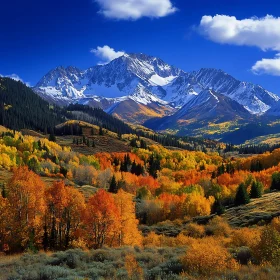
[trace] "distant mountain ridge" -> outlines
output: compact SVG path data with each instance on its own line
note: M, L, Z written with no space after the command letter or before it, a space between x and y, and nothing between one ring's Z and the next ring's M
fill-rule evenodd
M112 114L116 114L124 120L140 123L154 117L163 117L167 115L173 115L187 104L191 104L191 100L196 99L202 93L209 89L230 99L242 106L251 114L263 114L276 104L279 99L278 96L257 85L239 81L221 70L205 68L194 72L188 73L178 68L169 65L159 58L142 54L126 54L104 65L99 65L83 70L71 66L66 68L61 66L52 70L41 79L34 88L39 95L50 102L60 105L67 105L71 103L77 103L101 108ZM121 107L123 112L115 111ZM125 113L127 107L130 114Z
M207 120L207 122L225 122L233 120L244 119L249 119L251 115L242 105L226 96L217 93L212 90L205 90L185 104L182 108L172 115L168 116L158 119L152 119L143 124L150 128L157 130L163 130L177 127L179 122L179 126L184 126L184 122L188 123L193 120L197 123Z

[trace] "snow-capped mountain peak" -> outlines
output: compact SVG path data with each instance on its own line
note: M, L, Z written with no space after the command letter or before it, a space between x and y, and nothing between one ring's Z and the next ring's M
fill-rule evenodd
M60 66L52 70L43 77L38 83L35 88L36 92L49 101L57 103L62 105L74 102L85 104L94 104L94 106L100 106L105 109L111 108L113 104L121 102L129 99L146 106L156 103L164 106L173 107L174 112L185 106L194 106L194 102L201 102L207 100L213 100L220 101L216 93L223 95L235 101L241 105L252 114L261 114L265 112L279 100L279 97L259 86L251 83L239 81L223 71L218 69L203 68L198 71L187 73L180 69L170 65L158 58L140 53L141 54L125 54L104 65L99 65L83 70L77 68L72 66L64 67Z
M209 88L224 95L229 97L245 107L250 113L255 114L259 114L263 113L269 109L273 104L279 100L278 96L268 91L261 87L261 86L246 82L242 82L234 78L228 74L221 70L214 69L208 68L203 68L196 72L192 72L198 82L205 88Z

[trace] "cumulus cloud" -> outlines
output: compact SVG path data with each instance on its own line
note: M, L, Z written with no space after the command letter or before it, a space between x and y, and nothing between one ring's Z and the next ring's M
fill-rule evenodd
M263 59L259 61L258 60L252 68L252 71L256 74L268 74L276 76L280 76L280 53L278 54L277 54L275 58L269 59Z
M200 22L199 29L207 38L215 42L225 44L241 45L250 46L254 46L258 47L264 51L269 50L273 50L280 51L280 17L275 17L268 15L262 18L255 17L244 19L239 20L234 16L222 15L210 16L206 15L202 17Z
M280 17L276 17L269 15L261 18L255 17L238 20L235 16L221 15L210 16L206 15L201 18L201 20L198 29L205 37L214 42L222 44L228 44L242 46L252 46L257 47L264 51L277 51L278 53L275 58L269 59L265 58L256 62L251 69L254 74L268 74L278 76L280 76Z
M174 7L170 0L94 0L99 4L101 8L99 12L108 18L123 20L136 20L142 17L158 18L166 16L176 12L177 9Z
M30 87L31 86L29 82L24 82L23 79L20 78L17 74L5 75L0 74L0 77L5 77L10 78L16 81L21 81L21 82L26 84L26 85Z
M99 46L95 49L91 49L91 51L90 52L94 54L99 58L102 60L98 63L100 64L104 64L108 63L113 60L119 57L124 55L126 53L123 51L116 51L112 48L107 45L105 45L102 47Z

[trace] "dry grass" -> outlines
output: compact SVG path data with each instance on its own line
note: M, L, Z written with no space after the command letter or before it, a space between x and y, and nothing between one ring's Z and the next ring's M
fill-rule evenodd
M57 137L57 143L62 146L69 146L75 152L82 153L80 154L90 155L102 152L106 152L110 153L115 152L130 152L131 148L128 144L127 142L120 140L110 136L105 135L105 136L94 135L94 136L87 137L90 139L90 144L92 144L92 139L95 143L95 147L89 147L84 144L80 144L80 145L73 144L73 138L83 138L80 136L61 136Z
M21 129L21 133L24 135L29 135L35 137L44 138L48 138L48 135L44 135L40 133L33 130L25 129Z
M269 222L275 217L280 216L280 192L274 192L272 193L265 194L260 198L256 199L252 199L250 203L246 205L241 206L228 209L223 216L228 222L232 227L241 227L248 226L264 222Z

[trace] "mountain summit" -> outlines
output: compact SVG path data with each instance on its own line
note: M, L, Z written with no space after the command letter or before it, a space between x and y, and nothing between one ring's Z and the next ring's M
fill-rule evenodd
M251 114L262 114L271 108L280 98L276 95L266 90L260 86L245 82L239 81L221 70L205 68L195 72L188 73L176 67L169 65L159 58L142 54L126 54L104 65L99 65L83 70L71 66L66 68L60 66L52 70L43 77L34 88L37 93L48 101L61 105L65 105L71 103L87 104L91 106L98 106L111 113L117 113L114 111L118 108L125 110L124 104L129 104L131 112L137 113L138 117L132 116L130 113L129 118L133 117L133 122L141 123L150 118L173 114L187 104L192 104L191 100L195 100L204 98L205 94L201 95L205 90L212 90L218 94L225 96L241 105ZM122 116L122 112L118 112L118 116L127 120L127 116Z

